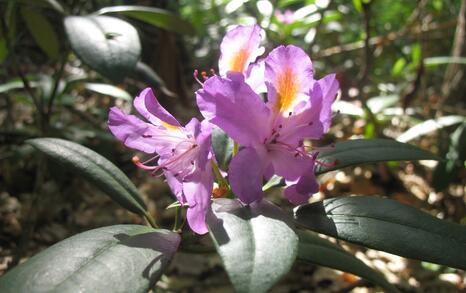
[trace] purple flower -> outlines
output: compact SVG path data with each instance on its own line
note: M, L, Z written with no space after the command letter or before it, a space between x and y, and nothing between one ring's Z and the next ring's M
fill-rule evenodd
M258 25L248 26L239 25L225 34L220 46L221 55L219 59L219 72L220 76L226 76L227 72L241 72L245 77L247 83L258 93L265 92L266 90L264 82L264 68L265 70L263 59L253 63L257 57L263 54L264 48L260 46L261 42L264 37L264 32Z
M275 12L275 16L279 22L280 22L284 24L290 24L296 21L295 13L292 11L288 9L287 9L283 12L282 13L279 9Z
M205 221L206 214L209 210L213 184L213 177L210 163L211 135L211 124L205 121L199 122L195 117L184 127L167 111L159 104L151 89L146 87L134 101L134 107L149 123L141 120L135 116L126 114L117 107L110 108L108 125L113 135L129 147L146 153L155 155L148 161L142 164L137 156L132 159L138 167L150 171L154 174L164 174L171 189L181 204L188 204L187 217L188 223L192 230L199 234L207 233L207 227ZM150 161L157 160L157 164L147 165Z
M314 158L302 143L305 138L318 139L331 125L331 105L339 87L334 74L329 75L319 80L314 80L312 63L304 51L294 46L280 46L273 50L265 59L265 83L267 87L267 102L263 102L260 96L246 83L243 74L235 72L228 72L225 77L215 76L208 79L197 93L197 103L203 116L212 123L220 127L238 143L242 146L238 154L233 157L228 170L229 181L233 191L243 202L250 203L263 198L262 186L263 178L268 178L275 174L284 177L287 186L283 194L293 203L298 204L306 202L310 195L318 190L318 184L314 176Z

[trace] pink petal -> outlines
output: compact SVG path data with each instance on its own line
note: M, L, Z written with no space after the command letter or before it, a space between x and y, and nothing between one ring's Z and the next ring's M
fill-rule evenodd
M196 234L204 234L208 232L206 221L206 216L210 209L211 203L211 197L213 185L213 178L211 168L206 168L206 171L199 171L194 174L190 175L186 182L183 183L183 192L189 205L187 212L187 220L190 227Z
M142 121L134 115L128 115L116 107L112 107L109 113L108 126L113 135L127 146L131 148L139 150L143 152L151 154L156 152L156 146L157 142L152 138L145 135L150 134L156 127L152 125Z
M267 86L268 92L269 107L276 112L287 113L294 108L297 102L304 99L309 99L309 92L314 82L313 75L313 65L308 55L301 49L295 46L290 45L288 46L280 46L271 51L265 60L265 82Z
M145 118L150 122L155 125L162 125L166 127L179 127L181 126L177 120L164 108L160 105L153 92L151 88L146 88L134 99L133 104L137 111Z
M263 53L263 48L260 48L260 44L262 39L263 30L257 25L251 26L241 26L241 25L228 32L223 39L220 47L221 55L219 61L219 72L221 76L225 76L227 72L231 71L243 73L248 67L250 63L254 61L257 57Z
M336 78L336 74L330 74L317 81L320 86L322 93L322 108L320 112L320 118L319 118L322 123L324 128L322 131L327 132L331 125L332 115L331 106L335 99L335 97L339 89L339 84Z
M233 158L229 166L228 177L234 194L244 203L249 204L263 198L262 186L263 170L263 163L260 157L253 148L248 147L240 150Z
M197 102L199 108L203 116L212 123L220 127L231 137L237 142L242 145L249 146L261 143L268 128L268 121L270 118L270 112L262 100L244 81L243 74L230 72L226 78L215 76L208 79L204 84L203 88L196 92Z

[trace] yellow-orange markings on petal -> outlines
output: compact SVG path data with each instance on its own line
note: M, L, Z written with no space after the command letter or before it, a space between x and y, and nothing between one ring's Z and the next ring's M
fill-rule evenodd
M276 110L280 112L286 112L293 103L298 93L299 86L299 82L291 68L286 68L279 76L277 80L277 95L278 95L277 99Z
M239 72L243 72L246 63L249 56L249 51L245 48L243 48L239 50L238 53L233 56L231 60L230 65L229 71Z
M168 123L163 121L160 121L161 125L165 127L168 130L178 130L179 128L179 127Z

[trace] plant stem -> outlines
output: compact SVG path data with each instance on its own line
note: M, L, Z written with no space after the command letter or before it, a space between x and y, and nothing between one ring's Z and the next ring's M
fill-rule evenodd
M155 219L154 219L147 211L144 215L145 218L152 228L158 229L159 228L157 224L156 223Z

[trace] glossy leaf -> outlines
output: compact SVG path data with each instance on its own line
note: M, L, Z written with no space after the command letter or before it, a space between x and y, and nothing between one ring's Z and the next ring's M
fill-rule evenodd
M213 214L208 219L210 234L223 261L224 266L237 292L251 292L258 293L267 291L289 271L297 256L298 237L290 226L289 220L278 207L264 200L259 203L254 203L249 206L244 206L238 200L220 199L213 202Z
M374 270L357 258L331 242L318 236L308 232L299 231L298 233L300 241L299 244L298 259L307 262L351 273L361 277L379 286L385 290L385 292L400 292L391 284L378 272Z
M54 59L58 58L59 52L59 43L57 35L51 24L44 15L33 9L24 6L21 10L22 17L28 29L35 41L42 50L47 54L49 58Z
M121 170L101 155L83 146L70 141L54 138L39 138L26 141L52 159L63 165L93 183L103 191L107 193L111 198L125 208L132 212L142 215L146 215L146 207L135 186Z
M218 127L214 127L212 134L212 147L217 161L222 170L228 170L228 164L232 157L233 146L234 142L223 130Z
M139 20L147 23L151 25L171 31L183 34L194 34L195 32L193 26L188 22L182 19L178 16L166 10L155 8L143 6L115 6L107 7L103 8L96 12L98 14L102 14L117 13L125 15Z
M386 161L421 160L437 160L441 159L431 153L418 148L412 145L403 143L388 139L357 139L336 143L333 149L320 152L317 158L317 160L325 164L316 164L316 174L320 174L334 170L340 169L349 166L368 163Z
M424 212L388 199L364 196L346 197L328 199L321 202L299 206L295 208L294 215L296 222L308 229L371 248L384 251L402 256L441 264L466 270L466 227L438 219Z
M100 94L105 95L124 100L128 101L132 101L132 98L130 94L124 90L118 87L109 84L93 83L86 83L85 82L84 87L89 90Z
M39 253L24 263L16 267L0 278L0 292L8 293L19 292L147 292L151 289L167 267L178 247L180 240L178 234L165 230L156 230L146 226L134 225L117 225L87 231L64 240Z
M16 0L20 3L23 4L27 4L31 6L35 6L39 7L50 8L60 13L61 14L65 14L63 7L57 0L37 0L33 1L27 0Z
M466 123L463 123L452 133L449 139L449 144L448 151L446 155L446 160L439 163L436 167L433 174L432 184L436 190L440 191L448 187L449 184L458 178L461 174L460 169L464 167L464 163L466 159Z
M271 188L277 186L282 185L283 179L283 178L277 175L273 175L266 183L262 188L263 191L266 191Z
M139 36L135 28L127 22L114 17L104 16L72 16L64 18L65 29L72 48L82 61L101 74L111 79L118 81L122 80L126 75L133 71L140 57L141 52L141 48Z
M407 142L411 140L432 132L436 130L456 124L466 121L466 118L462 116L453 115L441 117L437 119L430 119L422 122L416 125L409 129L405 132L398 136L397 141L403 142Z

